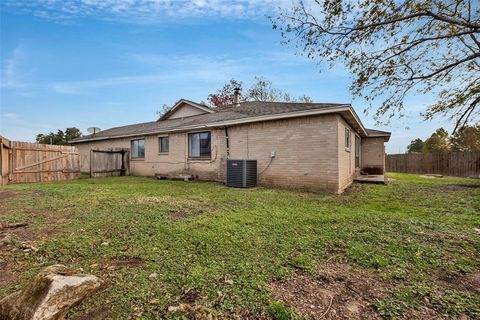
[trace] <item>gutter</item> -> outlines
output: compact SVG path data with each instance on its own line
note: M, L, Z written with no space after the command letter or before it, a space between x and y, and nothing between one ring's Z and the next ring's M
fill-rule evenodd
M258 116L254 117L247 117L239 119L219 121L205 124L192 125L170 129L164 129L147 131L131 134L125 134L101 137L93 138L87 138L83 139L81 138L71 141L70 144L103 140L118 138L123 138L143 136L153 134L160 134L174 132L188 131L197 129L221 127L250 123L260 122L264 121L285 119L313 115L318 115L349 111L360 126L366 138L369 137L363 125L354 111L351 105L345 105L338 107L327 108L312 110L307 110L296 112L292 112L280 114Z

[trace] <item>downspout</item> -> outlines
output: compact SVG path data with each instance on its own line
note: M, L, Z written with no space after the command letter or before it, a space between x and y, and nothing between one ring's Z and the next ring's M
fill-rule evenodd
M229 159L230 157L229 142L228 127L226 126L224 127L226 142L226 158Z

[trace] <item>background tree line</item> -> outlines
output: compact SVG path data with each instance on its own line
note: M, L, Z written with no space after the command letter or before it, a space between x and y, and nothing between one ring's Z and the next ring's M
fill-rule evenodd
M304 94L298 97L294 96L288 92L274 87L272 81L260 76L255 76L252 85L245 90L244 82L233 78L227 83L207 96L206 101L201 101L202 104L207 105L214 109L220 107L233 104L234 100L234 89L239 88L241 93L240 102L256 101L279 102L296 102L313 103L312 99L308 96ZM172 108L172 105L164 104L156 113L161 116L167 112Z
M451 135L443 128L438 129L428 138L424 141L419 138L414 139L407 147L407 153L418 153L439 152L462 151L480 151L480 123L471 126L467 125L462 128Z
M81 137L82 135L81 131L75 127L67 128L66 127L65 131L59 129L57 132L50 132L47 134L37 134L36 139L37 143L57 145L68 145L71 140Z

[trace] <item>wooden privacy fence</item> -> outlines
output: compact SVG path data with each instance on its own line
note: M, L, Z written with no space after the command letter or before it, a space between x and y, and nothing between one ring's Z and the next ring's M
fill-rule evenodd
M480 177L480 152L451 152L447 153L433 153L411 154L402 154L386 155L386 172L398 172L420 174L438 174L463 177Z
M80 177L80 167L78 151L76 147L51 145L12 141L6 139L2 137L0 145L2 157L1 158L1 183L43 182L74 179Z
M129 148L111 148L109 149L94 149L90 150L90 177L119 176L129 175Z

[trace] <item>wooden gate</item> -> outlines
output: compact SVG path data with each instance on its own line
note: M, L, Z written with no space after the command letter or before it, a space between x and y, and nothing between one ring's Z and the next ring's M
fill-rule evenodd
M92 149L90 152L90 177L119 176L129 175L129 148L111 148L109 149Z
M9 183L42 182L74 179L80 177L80 167L78 151L76 147L40 144L23 142L11 141L9 145L8 169L7 174Z

